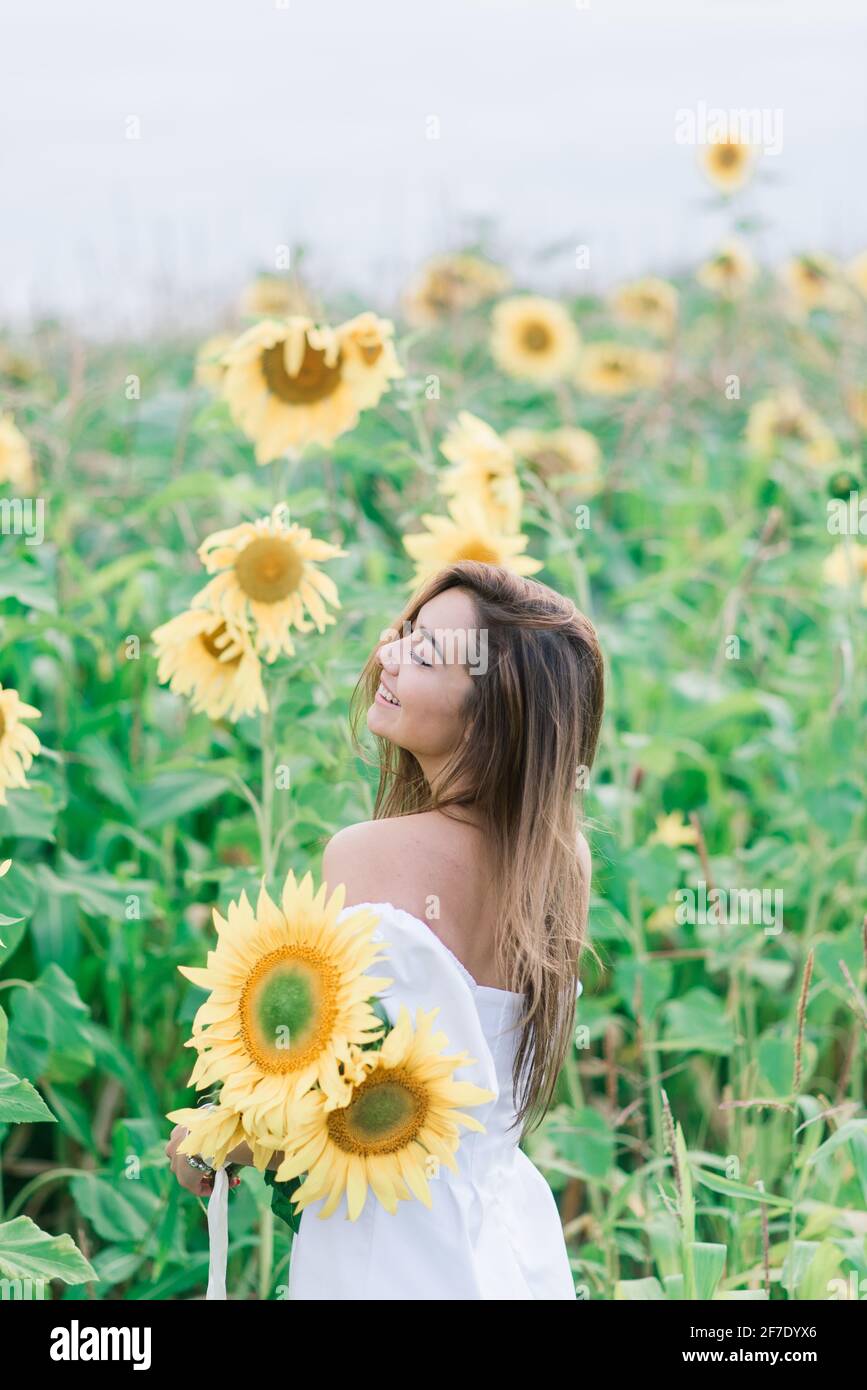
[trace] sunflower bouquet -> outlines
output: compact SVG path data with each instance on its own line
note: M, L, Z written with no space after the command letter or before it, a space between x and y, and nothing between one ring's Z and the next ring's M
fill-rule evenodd
M319 1218L332 1216L345 1194L348 1220L358 1219L370 1192L391 1213L413 1197L432 1207L428 1177L440 1162L455 1172L461 1125L484 1133L484 1125L459 1107L481 1105L496 1097L493 1091L454 1078L454 1072L476 1060L464 1053L442 1056L448 1038L433 1027L438 1010L417 1010L414 1024L404 1004L393 1027L378 995L394 980L372 972L387 957L375 937L379 914L365 906L343 913L345 886L340 884L329 897L324 882L315 894L310 872L298 883L290 871L278 905L261 886L255 910L243 892L224 917L214 910L217 944L204 968L180 966L181 974L210 993L195 1015L188 1045L199 1053L188 1083L200 1090L220 1086L216 1104L170 1111L166 1117L189 1128L177 1151L188 1156L206 1155L211 1166L221 1170L236 1147L248 1144L255 1168L266 1172L276 1153L283 1154L272 1182L288 1184L295 1215L324 1197Z

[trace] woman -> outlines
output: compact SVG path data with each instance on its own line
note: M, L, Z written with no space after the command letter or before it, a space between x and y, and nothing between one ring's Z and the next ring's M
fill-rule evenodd
M362 708L380 750L380 779L373 820L342 829L326 845L322 875L331 890L346 885L345 912L364 903L378 910L392 985L382 997L392 1024L400 1007L435 1009L451 1053L464 1052L471 1058L460 1077L490 1089L496 1098L474 1111L485 1130L461 1135L457 1171L431 1171L432 1206L402 1200L394 1213L368 1199L357 1221L316 1217L324 1198L305 1209L292 1251L288 1297L299 1299L575 1299L575 1290L556 1204L548 1184L519 1146L519 1139L544 1116L572 1037L589 898L590 857L576 818L576 794L593 762L603 708L603 663L593 627L568 600L546 586L496 566L465 560L439 572L423 586L367 663L352 700L353 733ZM187 1131L178 1125L166 1150L181 1183L202 1195L211 1184L174 1149ZM229 1156L238 1164L252 1161L244 1144Z

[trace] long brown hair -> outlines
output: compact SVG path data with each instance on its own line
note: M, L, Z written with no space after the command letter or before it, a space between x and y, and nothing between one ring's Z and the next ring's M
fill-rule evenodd
M572 602L544 584L497 566L464 559L436 573L411 597L395 625L401 636L426 602L454 586L467 590L476 610L479 631L485 635L487 668L474 676L463 713L470 735L459 743L433 791L413 753L377 735L380 776L373 817L382 818L473 805L492 851L496 961L508 988L526 995L513 1071L516 1123L540 1122L547 1110L572 1037L580 956L585 945L587 890L576 858L582 789L595 755L604 702L603 662L594 627ZM382 669L375 652L367 662L351 698L350 719L355 750L364 757L357 726L374 697Z

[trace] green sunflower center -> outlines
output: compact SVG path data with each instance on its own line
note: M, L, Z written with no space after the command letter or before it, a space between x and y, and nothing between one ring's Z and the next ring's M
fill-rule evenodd
M269 392L290 405L309 405L325 399L334 393L340 384L342 361L339 354L334 365L327 364L325 351L311 346L305 337L305 352L298 373L290 375L286 367L283 342L278 343L264 350L261 360L262 370Z
M552 340L550 332L544 324L534 321L526 326L523 333L523 342L526 349L531 352L544 352L550 345Z
M242 1036L250 1056L263 1071L276 1074L294 1071L306 1065L320 1053L332 1031L337 1014L338 971L314 948L299 946L281 948L262 958L251 972L241 994L239 1009Z
M298 589L303 572L303 562L295 546L291 541L277 537L265 537L252 540L240 553L235 563L236 578L243 592L252 600L268 604L280 602Z
M225 660L221 660L226 644L221 645L219 641L226 633L226 624L222 623L209 633L205 632L200 634L200 641L206 652L223 667L234 667L240 664L242 657L240 652L236 655Z
M350 1153L385 1153L404 1148L415 1138L422 1126L427 1110L427 1097L424 1087L407 1071L397 1068L390 1071L382 1070L373 1074L356 1088L352 1101L347 1107L334 1110L328 1116L328 1126L331 1139L343 1150Z

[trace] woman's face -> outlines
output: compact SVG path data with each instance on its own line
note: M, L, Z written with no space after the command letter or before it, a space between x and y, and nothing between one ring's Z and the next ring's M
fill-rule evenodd
M464 734L464 721L460 712L476 678L470 671L479 669L479 633L475 608L466 591L454 587L432 598L420 608L410 630L384 642L378 649L381 683L367 714L368 729L416 755L429 782L438 765L445 764ZM399 703L390 703L382 688Z

